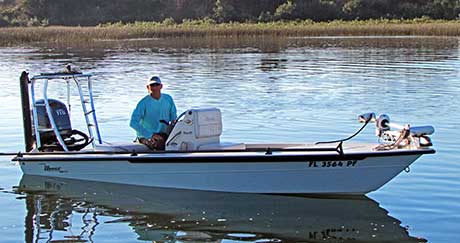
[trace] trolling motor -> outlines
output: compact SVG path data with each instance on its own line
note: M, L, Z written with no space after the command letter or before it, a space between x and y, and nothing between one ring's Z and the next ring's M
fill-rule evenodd
M359 116L357 120L361 123L376 122L376 136L379 137L381 144L374 149L379 150L387 150L397 148L421 148L428 147L433 145L429 136L434 133L435 129L431 126L412 126L409 124L401 125L394 123L390 122L389 116L385 114L382 114L377 117L376 118L375 113L366 113ZM390 130L393 128L394 130Z

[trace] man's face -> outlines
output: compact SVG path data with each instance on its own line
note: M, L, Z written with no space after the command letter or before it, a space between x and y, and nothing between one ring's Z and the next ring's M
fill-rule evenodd
M162 84L149 84L151 85L147 85L147 89L148 89L150 93L157 92L159 92L161 90L162 86Z

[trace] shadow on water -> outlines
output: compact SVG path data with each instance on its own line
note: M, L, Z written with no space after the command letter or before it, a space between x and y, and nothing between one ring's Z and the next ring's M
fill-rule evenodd
M17 190L18 193L24 194L27 208L25 242L92 242L98 235L98 228L113 224L129 225L135 233L136 240L158 242L344 242L426 242L426 240L410 236L405 228L400 226L400 221L388 215L387 211L380 207L378 203L364 196L352 197L321 197L228 193L167 189L65 179L24 175Z

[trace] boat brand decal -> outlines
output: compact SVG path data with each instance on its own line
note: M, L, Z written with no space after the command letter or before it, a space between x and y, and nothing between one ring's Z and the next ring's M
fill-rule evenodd
M341 161L310 161L309 163L309 167L326 167L324 168L333 167L353 167L357 165L358 160L345 160Z
M60 166L55 167L45 164L44 163L43 170L46 172L53 172L66 173L67 171L62 169Z

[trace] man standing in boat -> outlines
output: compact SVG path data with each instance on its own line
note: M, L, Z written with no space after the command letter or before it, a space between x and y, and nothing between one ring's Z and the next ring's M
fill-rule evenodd
M167 123L174 122L177 117L177 113L175 104L171 96L160 92L163 86L159 76L154 76L148 80L146 87L149 93L149 94L140 100L132 114L131 118L130 125L136 132L138 141L146 145L153 150L164 150L165 144L167 137L166 133L167 129ZM166 121L166 123L159 121Z

